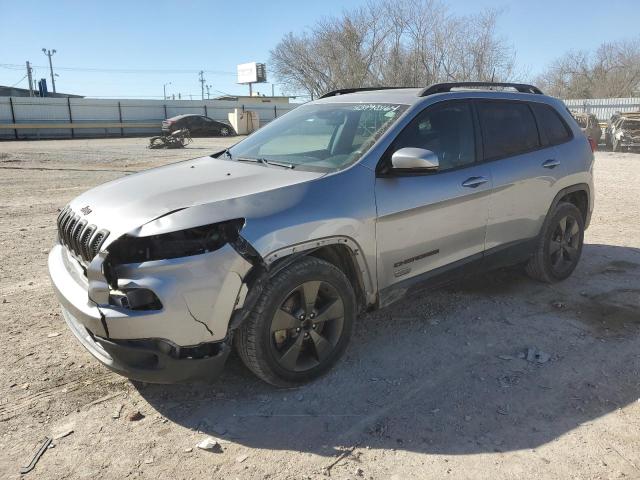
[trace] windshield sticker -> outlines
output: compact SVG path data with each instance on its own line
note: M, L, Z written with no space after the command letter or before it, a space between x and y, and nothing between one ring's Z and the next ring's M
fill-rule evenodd
M390 112L394 112L401 107L398 105L371 104L358 104L353 107L353 110L358 111L373 111Z

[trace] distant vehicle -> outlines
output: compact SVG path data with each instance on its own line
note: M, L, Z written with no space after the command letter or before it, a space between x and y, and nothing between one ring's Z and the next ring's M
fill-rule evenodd
M617 112L610 118L605 134L605 141L608 147L614 151L619 151L623 149L629 150L640 147L640 112L627 112L623 113Z
M602 130L600 126L597 118L594 114L574 111L571 111L571 113L578 123L580 127L587 137L592 138L596 144L599 144L602 136Z
M229 125L212 119L206 116L194 114L185 114L169 118L162 122L162 130L163 134L167 135L177 130L183 129L187 129L192 137L228 136L236 135L235 130Z
M620 117L620 112L615 112L611 117L608 122L604 132L605 142L607 149L612 149L612 141L611 130L613 125Z

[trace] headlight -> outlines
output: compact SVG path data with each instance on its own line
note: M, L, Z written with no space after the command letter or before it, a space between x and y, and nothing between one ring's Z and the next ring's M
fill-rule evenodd
M235 219L227 221L188 229L174 232L146 237L136 237L125 235L116 240L108 247L109 255L113 264L120 264L137 263L147 261L177 258L201 254L217 250L227 243L237 239L240 231L244 224L244 219Z

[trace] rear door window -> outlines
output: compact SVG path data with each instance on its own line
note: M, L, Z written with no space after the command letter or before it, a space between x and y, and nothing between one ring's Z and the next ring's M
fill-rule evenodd
M543 140L546 140L545 145L557 145L565 142L571 139L572 135L568 127L557 112L550 106L537 103L530 104L535 114L541 133L544 133Z
M490 160L511 156L533 150L540 147L540 142L536 123L530 108L526 103L518 102L498 101L500 102L478 102L478 109L483 136L484 158Z

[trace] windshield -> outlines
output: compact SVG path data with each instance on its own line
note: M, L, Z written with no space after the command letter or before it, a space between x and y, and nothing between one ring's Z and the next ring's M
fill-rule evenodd
M379 103L362 103L360 104L314 104L301 106L266 126L228 150L227 156L232 160L243 161L251 160L295 168L324 171L332 171L342 169L356 162L406 109L406 105Z

